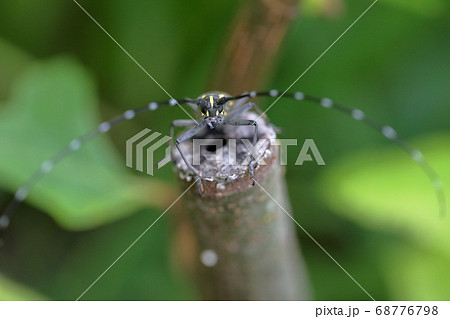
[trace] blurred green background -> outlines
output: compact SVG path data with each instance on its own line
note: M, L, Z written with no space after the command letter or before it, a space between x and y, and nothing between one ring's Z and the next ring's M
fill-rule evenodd
M313 138L327 165L322 167L309 162L301 166L288 165L286 176L295 217L376 300L450 300L450 217L439 219L437 202L430 181L407 155L376 132L341 114L312 104L281 100L268 114L271 121L284 129L283 138ZM71 1L52 0L40 1L0 1L0 207L5 207L15 191L43 162L71 140L99 123L128 109L167 98L166 94L140 69ZM172 119L187 117L179 108L167 108L140 116L91 143L62 163L36 187L14 217L0 253L0 299L76 299L178 195L179 189L169 165L152 177L125 168L125 140L146 127L166 133ZM450 116L449 99L450 43L449 2L445 0L422 1L380 0L292 89L318 96L327 96L347 106L358 108L392 127L421 150L443 180L444 186L450 185ZM206 84L214 69L232 20L243 2L235 0L211 1L150 1L82 1L81 3L171 95L177 98L195 97L207 89ZM200 297L177 259L174 243L173 215L183 207L174 207L82 298L88 300L192 300ZM274 62L274 76L267 81L267 88L285 89L368 7L371 1L305 0ZM366 300L367 296L298 228L299 236L315 300ZM294 163L299 152L290 152L289 163ZM258 103L267 107L270 101L261 99Z

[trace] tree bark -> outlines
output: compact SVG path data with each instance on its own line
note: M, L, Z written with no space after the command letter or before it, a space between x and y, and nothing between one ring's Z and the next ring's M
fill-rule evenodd
M308 287L304 265L300 258L299 249L292 222L276 203L267 195L265 190L285 209L290 210L283 170L279 163L278 147L270 144L269 140L276 136L274 129L261 118L259 122L259 141L266 141L260 151L263 156L265 165L261 164L255 170L256 185L252 186L247 165L230 166L226 159L208 160L204 157L218 151L204 147L201 152L202 160L200 165L194 166L202 173L204 192L202 197L199 193L196 186L192 186L182 199L181 213L177 214L179 227L178 248L178 256L185 256L183 263L188 266L199 288L202 299L213 300L301 300L308 299ZM248 151L240 141L245 138L251 141L253 127L235 127L227 126L222 129L207 130L205 134L195 137L203 141L209 138L215 138L223 141L222 153L226 156L231 152L232 140L236 139L237 163L242 163L248 155ZM171 154L176 164L176 169L184 189L190 186L194 181L177 150ZM182 150L186 155L188 161L192 164L192 141L187 141L182 144ZM256 119L257 115L248 112L243 118Z
M252 186L247 165L230 165L228 158L216 162L202 158L202 163L196 167L203 176L204 196L200 196L194 184L182 199L180 206L181 213L177 214L177 238L175 255L179 257L183 266L191 275L199 289L202 299L213 300L304 300L309 298L307 278L292 222L289 218L258 184ZM259 89L270 72L274 59L290 23L298 12L298 0L253 0L245 3L233 23L229 38L221 52L218 67L214 69L208 89L224 91L233 94ZM255 172L255 179L279 204L289 211L290 207L286 189L283 169L280 165L277 147L267 142L261 150L266 164L258 166ZM248 156L248 151L240 141L244 139L252 140L253 127L226 127L219 129L209 130L197 139L215 138L223 141L222 151L225 157L229 154L231 141L236 139L237 163L241 163ZM184 190L193 183L192 176L177 151L173 151L172 156L177 174ZM264 116L258 121L259 139L274 139L276 135ZM186 141L180 146L192 164L192 141ZM213 148L203 147L201 156L210 154ZM246 113L241 118L256 119L256 114Z

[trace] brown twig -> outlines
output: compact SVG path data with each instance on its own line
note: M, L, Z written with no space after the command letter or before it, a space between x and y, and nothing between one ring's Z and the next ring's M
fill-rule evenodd
M292 224L289 218L265 192L258 183L285 208L289 208L283 170L279 164L277 149L268 141L261 150L266 164L258 166L254 174L258 184L253 187L247 165L231 165L224 159L218 161L206 160L202 155L210 155L218 150L205 148L201 150L202 163L195 167L200 171L204 188L204 196L200 196L196 187L192 187L182 200L177 222L178 230L176 255L180 257L184 268L189 270L195 280L203 299L214 300L296 300L309 299L306 275ZM247 2L237 16L219 66L214 72L211 88L226 91L232 94L258 88L266 77L290 22L296 14L298 0L258 0ZM231 141L236 139L237 149L236 162L241 163L248 155L248 151L240 141L244 139L252 140L253 127L242 127L226 126L219 129L209 130L202 136L195 136L199 139L215 138L223 141L222 151L225 156L230 152ZM177 174L186 189L193 181L191 174L178 152L172 152ZM276 138L276 134L264 117L258 120L259 140ZM182 149L192 164L192 140L182 143ZM246 113L241 116L246 119L257 119L255 113Z
M217 63L218 67L213 70L208 89L219 89L232 94L238 94L246 90L258 90L270 73L272 64L291 21L297 16L299 0L256 0L246 2L231 25L232 29L228 40Z
M278 160L278 150L267 141L277 136L272 127L261 118L258 123L260 141L267 140L260 152L263 156L264 164L259 165L255 172L255 178L258 184L253 187L247 165L229 166L226 160L207 160L204 155L211 155L219 150L201 149L202 162L196 166L203 178L204 193L201 197L195 186L182 198L181 211L178 215L178 254L186 258L182 261L191 271L200 289L203 299L214 300L299 300L308 298L308 287L303 264L299 256L299 250L290 219L265 192L260 185L268 192L284 207L289 207L283 172ZM222 129L208 130L205 135L195 137L203 141L208 138L215 138L223 141L222 153L226 157L231 151L232 140L236 140L236 163L242 163L248 155L248 151L240 141L244 139L251 140L253 128L226 126ZM184 188L188 187L194 180L178 152L174 151L172 155ZM181 145L188 161L192 163L192 141L188 141ZM212 264L204 260L206 253L218 260ZM255 113L246 113L242 118L257 119Z

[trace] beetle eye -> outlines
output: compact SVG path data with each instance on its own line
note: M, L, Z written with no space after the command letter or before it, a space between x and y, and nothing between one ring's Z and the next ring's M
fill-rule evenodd
M222 97L218 99L217 102L218 105L222 105L228 101L228 98L226 97Z
M207 103L204 99L200 99L197 101L197 105L201 107L205 107L207 104Z

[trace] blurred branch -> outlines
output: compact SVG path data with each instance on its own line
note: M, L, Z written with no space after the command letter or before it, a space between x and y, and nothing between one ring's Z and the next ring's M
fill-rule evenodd
M291 22L297 16L299 0L256 0L248 1L244 4L231 25L232 29L228 40L224 41L225 45L219 58L218 67L213 70L208 89L225 91L231 94L238 94L243 91L259 89L269 74L274 60L274 56L278 53L281 43Z
M178 215L178 230L177 256L182 258L183 266L188 267L204 299L213 300L295 300L308 299L309 295L306 275L292 224L286 215L259 186L253 186L246 165L234 166L218 161L205 160L196 168L202 173L205 192L203 198L193 186L182 200L183 213ZM289 25L298 12L298 0L258 0L246 2L236 18L218 67L214 69L210 90L222 90L234 94L258 88L267 76ZM290 207L285 184L284 174L278 160L277 150L268 141L266 165L259 166L255 173L256 180L284 207ZM251 139L253 128L225 126L219 130L212 130L197 138L219 138L224 141L223 154L229 154L229 140ZM184 180L189 173L178 152L172 152L173 158L184 188L191 184ZM258 122L259 139L276 137L273 128L261 118ZM248 149L237 146L237 163L241 163L248 155ZM186 154L192 154L192 142L186 141L183 145ZM258 118L252 112L242 115L247 119ZM208 150L204 148L201 158Z

